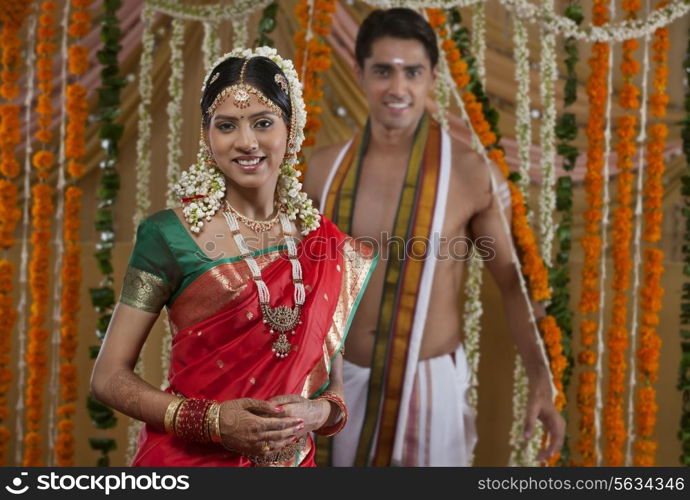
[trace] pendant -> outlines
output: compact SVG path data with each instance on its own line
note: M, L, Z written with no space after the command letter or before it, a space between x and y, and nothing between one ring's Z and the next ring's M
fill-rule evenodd
M278 338L272 345L272 350L277 358L283 358L287 357L290 352L292 347L290 343L287 338L287 335L283 332L279 334Z
M283 358L287 357L292 347L286 334L289 330L294 336L296 327L300 324L301 305L297 305L293 308L282 306L272 308L266 304L261 304L261 309L264 317L263 322L269 326L271 335L279 331L278 338L272 343L272 350L277 358Z

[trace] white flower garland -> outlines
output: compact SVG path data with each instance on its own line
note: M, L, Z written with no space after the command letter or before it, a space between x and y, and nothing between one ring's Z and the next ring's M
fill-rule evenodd
M64 228L62 222L64 214L66 179L65 170L66 161L65 150L66 122L67 122L66 107L62 105L60 115L59 140L57 170L57 182L56 191L57 203L54 217L57 222L54 234L54 246L55 250L53 296L53 329L51 343L51 354L48 405L48 447L49 451L47 462L49 466L55 466L55 444L57 436L57 431L55 425L57 408L59 403L59 380L60 358L59 354L62 283L61 274L63 260L65 251L64 238ZM63 30L61 41L61 61L60 70L61 88L60 95L66 100L67 76L68 40L68 30ZM63 26L68 26L71 2L65 2L61 22Z
M182 152L180 144L181 140L182 120L183 80L184 64L182 48L184 41L185 26L183 19L175 18L172 22L172 30L170 40L170 61L171 73L168 83L168 88L170 100L167 106L169 131L168 136L167 175L168 182L167 195L167 208L172 208L178 204L178 199L173 188L181 170L180 163Z
M450 90L454 83L452 79L447 61L445 56L440 37L437 37L437 42L439 53L438 69L434 92L435 100L439 107L433 116L445 130L449 130L448 116L450 105ZM428 16L424 13L425 17L428 21Z
M232 22L233 34L233 49L241 49L247 47L248 35L248 29L246 19L242 18L233 18Z
M531 134L530 93L530 76L528 34L526 26L518 17L512 16L514 31L513 38L515 50L514 55L516 64L515 71L515 77L517 85L516 100L516 137L518 146L519 168L520 180L517 184L527 203L529 197L530 170L531 166L530 156Z
M602 456L600 448L601 422L601 415L603 408L602 386L603 382L603 361L605 350L604 337L604 310L606 294L606 255L610 205L609 182L609 162L611 147L612 103L613 47L609 47L606 112L604 139L604 160L602 176L604 180L603 185L603 200L601 230L601 252L599 284L600 285L597 338L597 362L596 366L597 380L595 395L596 404L594 417L595 437L595 455L597 465L601 465ZM609 6L610 14L610 19L615 18L615 2L611 2Z
M17 387L21 388L25 387L26 367L25 359L27 338L26 333L26 323L28 307L28 280L30 217L31 184L32 166L31 159L33 155L32 138L32 122L31 118L32 104L34 99L35 47L36 13L32 13L28 20L27 26L26 57L26 92L24 104L25 110L25 151L23 195L22 232L21 256L19 274L19 300L17 306L18 315L17 320L18 355L17 364ZM24 418L24 391L19 389L15 409L15 464L21 464L23 455Z
M210 21L203 22L204 33L202 49L204 60L204 71L208 72L211 68L213 62L220 54L220 39L218 36L218 31L219 27L218 22Z
M661 9L653 11L646 19L627 20L619 23L612 23L602 26L594 26L580 27L572 20L567 17L543 12L540 7L531 3L527 0L499 0L502 5L517 16L532 24L538 24L542 29L564 37L573 37L579 40L590 42L621 42L627 39L640 38L652 33L658 28L666 26L690 11L690 0L680 0L670 3Z
M478 403L478 372L480 356L481 317L483 313L483 307L481 299L482 274L484 265L483 261L474 251L466 267L467 276L465 284L465 299L463 315L464 347L467 359L470 377L467 399L475 415L477 415ZM468 462L472 465L474 458L474 452L473 450Z
M485 2L477 2L474 6L472 20L471 47L471 52L475 59L475 67L477 72L477 76L479 80L485 88L486 78L486 69L485 65L486 49L486 21Z
M690 12L690 0L677 0L668 4L664 8L654 11L645 19L628 20L617 23L612 23L602 26L593 26L581 27L569 18L552 13L548 15L542 11L541 6L533 4L526 0L498 0L505 8L530 24L538 24L542 29L564 37L574 37L580 40L590 42L621 42L627 39L640 38L652 33L658 28L666 26L676 20ZM407 7L411 9L468 7L487 0L431 0L427 1L413 0L364 0L368 4L379 8L398 7Z
M637 185L637 192L635 210L635 233L633 243L634 260L633 271L633 283L632 290L637 291L640 287L640 268L642 263L641 252L643 201L643 182L645 167L645 156L643 152L646 139L648 88L648 75L650 67L649 47L650 43L650 33L644 37L644 47L642 71L642 89L640 103L640 118L639 133L637 139L638 160ZM630 353L629 383L627 409L627 434L625 466L632 466L632 447L636 436L634 422L634 400L637 381L636 376L636 354L633 347ZM637 342L639 298L639 293L632 293L632 314L629 343L630 346L636 346ZM649 0L646 7L649 8Z
M142 39L142 49L139 67L139 86L140 102L138 108L138 137L136 147L137 156L136 173L136 205L133 220L134 226L136 229L146 215L150 206L149 184L150 180L150 156L151 120L150 111L152 91L152 75L153 53L155 43L153 29L154 11L149 5L145 3L141 16L143 28Z
M547 353L537 325L534 308L532 304L526 282L521 270L520 261L514 246L511 244L511 260L517 272L519 282L521 291L526 303L530 323L532 327L536 342L548 371L549 383L554 399L557 392L554 385ZM490 176L492 187L492 191L497 199L500 195L497 188L497 182L490 168L491 160L489 159L485 148L481 148L478 152L481 155ZM457 87L452 87L452 92L460 109L463 120L467 123L469 129L473 135L477 135L471 125L463 102L458 92ZM501 223L506 234L511 235L510 226L503 210L499 211ZM511 437L511 448L517 449L517 442ZM540 431L540 427L537 424L534 435L535 439ZM520 360L516 358L517 362L521 364Z
M146 0L147 5L153 7L157 11L168 15L175 18L204 22L211 20L226 20L241 19L246 24L248 16L257 10L262 9L272 2L272 0L234 0L231 2L220 2L216 4L200 5L193 5L173 0Z
M555 232L554 216L556 204L555 182L556 184L555 167L556 156L555 141L556 107L555 94L555 84L557 77L555 34L542 30L541 35L541 57L540 66L541 72L540 93L543 112L540 133L542 183L539 202L540 242L540 252L546 266L551 268L552 262L552 245ZM554 9L554 0L545 0L543 6L545 14L552 14Z
M437 8L448 9L459 7L467 7L475 5L479 3L483 3L487 0L431 0L427 1L413 0L365 0L365 3L375 7L381 8L404 7L412 9Z
M509 443L511 448L511 453L509 459L509 466L518 466L522 467L537 466L536 458L541 441L543 432L541 424L538 420L535 426L531 440L526 440L524 436L524 424L527 415L526 410L529 388L528 388L526 371L522 360L519 355L515 355L514 381L525 381L525 383L514 384L513 407L513 422L511 427Z

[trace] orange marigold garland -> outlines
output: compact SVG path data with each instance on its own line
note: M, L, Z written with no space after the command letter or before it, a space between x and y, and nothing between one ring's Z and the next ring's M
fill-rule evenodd
M58 421L57 428L58 432L55 452L58 466L74 466L74 441L72 416L75 411L75 402L77 398L77 370L74 362L77 346L78 328L79 294L82 272L81 266L80 225L82 190L75 185L70 185L65 192L63 235L65 251L63 258L61 273L62 287L60 329L60 368L59 373L61 402L57 410ZM71 181L77 181L84 173L83 158L86 152L86 124L88 116L87 92L85 87L76 81L66 86L66 132L64 148L68 175ZM71 4L72 10L68 34L74 39L68 50L68 69L70 76L77 77L84 74L88 67L88 49L77 42L90 31L91 17L88 10L92 0L72 0Z
M661 237L661 227L663 219L662 200L664 192L662 180L665 168L664 159L664 150L668 129L665 123L659 122L651 125L648 130L646 178L644 188L644 228L643 239L649 244L644 253L643 268L644 281L640 291L640 306L642 310L639 342L637 347L638 371L640 386L637 393L635 413L636 431L633 462L633 466L654 466L657 442L652 439L656 421L657 406L655 389L653 385L657 378L661 340L656 331L659 321L658 313L661 309L664 291L661 285L661 278L664 271L664 252L656 246ZM669 36L667 28L660 28L655 31L652 45L655 67L653 81L653 93L650 97L651 115L658 119L665 117L669 98L667 93ZM661 2L657 8L663 7L666 2Z
M609 68L609 55L610 47L607 43L597 42L592 45L592 54L589 60L591 72L587 82L587 92L589 99L589 115L586 131L588 140L587 161L587 170L584 182L588 207L584 214L585 224L585 233L581 240L584 256L582 275L582 284L579 310L583 315L596 313L599 308L599 270L602 247L601 234L603 179L602 172L604 161L604 136L606 101L608 96L607 79ZM583 368L580 374L577 396L577 406L580 414L579 435L575 447L580 453L581 466L596 466L595 419L595 408L597 373L593 370L598 358L595 349L597 326L596 322L584 317L580 325L581 342L583 349L577 358ZM592 22L596 27L608 23L609 0L594 0Z
M318 74L331 67L331 47L323 40L329 34L336 2L332 0L300 0L296 7L295 12L299 22L300 28L294 35L294 42L296 47L295 62L295 67L300 74L303 86L303 94L307 115L307 121L304 129L305 139L303 143L303 147L314 145L316 133L321 126L320 114L322 110L319 104L323 94L322 88L323 81Z
M473 92L466 88L470 82L467 63L462 59L460 51L453 40L449 38L446 26L447 18L441 9L426 9L430 24L435 28L442 41L442 45L449 67L450 73L459 89L463 89L461 97L471 124L481 143L486 148L488 157L498 165L510 187L512 202L512 231L522 252L523 260L522 270L528 278L532 295L535 300L542 301L550 298L551 292L548 282L548 272L539 253L534 234L528 222L525 201L519 189L512 181L503 149L498 144L499 140L486 117L482 106ZM566 400L563 388L563 375L567 366L567 360L563 351L561 330L553 316L547 315L539 320L539 326L549 358L551 372L556 390L555 407L559 412L564 408Z
M49 244L54 207L52 198L54 189L43 182L40 182L32 188L32 232L31 236L32 252L29 267L29 284L32 302L29 321L28 342L26 357L28 377L26 388L26 433L24 437L24 466L42 466L42 441L40 433L40 425L42 417L44 387L47 375L47 346L48 332L44 326L47 312L49 288L49 263L50 253ZM43 1L40 5L40 14L38 18L37 43L37 85L39 92L37 101L38 127L36 138L43 144L32 158L34 167L38 170L38 179L45 182L54 163L54 154L45 148L52 137L50 127L52 120L52 107L50 97L52 86L52 59L56 46L53 40L55 33L55 15L57 8L55 1Z
M618 139L616 147L617 154L618 178L617 206L613 213L613 232L612 255L614 267L613 288L614 292L611 323L607 331L608 373L608 387L604 411L605 451L606 465L611 466L623 466L625 457L623 448L626 442L625 402L624 397L626 386L625 381L627 366L625 355L629 344L629 333L626 326L628 307L627 294L629 287L629 276L632 268L631 249L633 212L632 207L633 175L632 171L636 148L637 115L634 111L640 108L639 90L632 81L641 68L633 56L639 44L634 38L623 42L622 47L623 51L621 66L623 85L619 95L619 103L626 113L618 119L616 132ZM626 19L634 19L641 6L641 0L624 0L622 7L627 12Z
M458 87L462 91L461 95L469 120L481 143L486 148L488 157L499 167L510 187L513 211L512 216L512 232L517 241L523 256L523 272L527 276L533 298L538 301L543 301L549 299L551 294L548 281L548 272L539 253L536 239L527 219L527 214L524 198L519 190L509 178L510 173L503 149L498 144L498 138L492 131L481 104L470 90L466 88L470 81L467 63L463 61L459 51L454 42L449 36L446 27L446 15L439 9L427 9L430 24L436 29L442 41L442 47L447 59L451 75Z
M2 26L0 33L0 61L2 69L0 73L0 96L4 101L0 108L0 249L6 250L15 244L14 232L21 217L21 212L18 207L18 189L13 180L19 174L20 168L14 152L21 140L20 106L14 102L19 95L18 81L20 76L21 57L20 53L21 43L19 32L22 24L30 9L30 3L17 2L16 6L5 7L0 18ZM9 416L8 395L13 374L10 369L11 335L17 316L12 297L14 266L8 259L0 258L0 466L7 465L7 455L10 432L6 424Z

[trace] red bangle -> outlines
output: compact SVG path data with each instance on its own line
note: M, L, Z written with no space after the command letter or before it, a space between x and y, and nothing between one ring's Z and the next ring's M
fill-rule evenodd
M329 426L323 426L313 432L319 435L329 437L338 433L343 429L347 422L348 416L348 411L344 401L339 395L331 391L325 391L316 399L323 399L336 405L339 409L341 414L341 418L336 423Z
M197 399L185 399L181 404L176 414L173 426L173 431L175 435L185 440L206 443L211 441L206 420L207 413L214 401Z

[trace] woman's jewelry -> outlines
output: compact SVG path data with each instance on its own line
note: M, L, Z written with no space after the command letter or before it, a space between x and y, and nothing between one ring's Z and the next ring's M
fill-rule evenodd
M217 402L214 402L209 410L209 430L210 438L213 443L222 443L222 438L220 428L220 414L221 404Z
M210 441L210 437L206 418L208 410L212 405L214 401L189 398L183 400L174 418L172 427L175 435L188 441L206 443Z
M263 444L261 445L261 449L263 452L267 452L271 450L271 448L267 441L263 441Z
M236 49L216 60L204 79L202 94L210 84L214 82L218 74L217 67L224 61L232 57L248 60L254 57L266 57L275 63L283 73L274 75L275 85L289 96L292 110L288 134L287 153L280 170L280 174L276 194L291 221L296 221L299 225L300 231L304 236L320 226L320 214L306 194L301 190L302 186L298 179L300 174L296 167L298 160L297 156L304 140L304 129L306 122L306 111L302 93L302 87L292 61L280 57L275 49L270 47L260 47L256 49ZM188 171L183 172L175 187L176 192L183 202L183 212L192 232L199 233L202 229L204 221L208 222L221 207L222 200L225 196L224 176L214 167L212 157L202 151L205 147L203 128L200 143L199 159ZM232 96L236 100L235 84L221 91L211 107L215 108L223 99ZM244 91L265 98L262 93L244 81L244 75L240 74L240 81ZM268 99L264 104L272 109L277 105ZM205 182L210 175L214 177L213 182Z
M291 443L277 451L268 455L262 456L258 456L244 455L256 465L264 466L268 466L280 464L292 459L295 455L303 450L306 444L307 438L305 435L297 443ZM265 447L261 447L263 451L270 451L265 449ZM230 449L228 450L237 453L235 450Z
M175 418L177 414L178 410L184 399L173 399L169 404L166 410L164 421L164 428L167 433L174 434L174 428Z
M349 416L347 408L344 401L337 393L330 391L325 391L316 398L318 399L322 399L334 404L340 411L341 418L339 419L333 424L329 426L323 426L314 431L316 434L328 437L332 436L340 432L346 424Z
M272 344L272 350L277 358L286 358L292 349L287 333L295 334L296 327L300 324L301 309L305 302L306 294L303 282L301 265L297 257L297 247L291 232L291 224L286 214L280 210L278 214L282 229L283 236L288 248L288 256L290 260L292 269L292 279L294 287L294 307L283 306L271 307L269 290L262 278L261 271L245 241L240 231L236 216L233 212L227 209L223 209L223 214L229 227L242 258L248 265L252 273L252 278L255 282L258 290L260 307L263 315L263 321L269 328L270 335L278 332L278 337Z
M240 213L225 199L226 208L234 214L237 220L256 233L260 233L269 231L278 223L280 210L277 211L274 217L265 221L252 219Z

